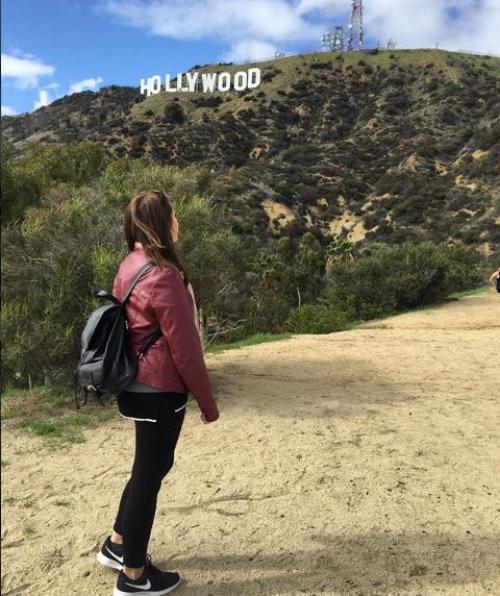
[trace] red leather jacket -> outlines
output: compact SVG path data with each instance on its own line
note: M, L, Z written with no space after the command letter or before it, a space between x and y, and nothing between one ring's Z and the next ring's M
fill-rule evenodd
M173 266L166 265L161 267L154 267L144 275L136 285L125 304L129 333L127 352L134 357L138 349L159 326L162 331L162 335L138 362L135 381L168 391L192 393L208 422L218 418L217 406L213 396L211 383L205 363L199 334L195 321L193 300L178 269ZM148 260L142 248L134 248L121 263L113 282L112 295L122 300L136 273Z

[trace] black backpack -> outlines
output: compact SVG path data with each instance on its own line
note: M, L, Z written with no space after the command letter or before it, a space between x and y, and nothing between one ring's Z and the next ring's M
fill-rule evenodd
M137 359L141 359L151 345L162 335L161 329L157 329L138 351L136 358L130 357L126 350L126 343L128 332L128 325L124 306L133 289L141 277L155 265L150 262L145 265L138 271L122 301L107 291L101 290L94 295L98 298L111 300L112 304L101 306L92 312L81 334L81 353L80 360L75 370L74 383L74 394L77 410L79 406L77 392L78 385L84 388L85 398L83 403L87 404L87 397L89 389L95 391L98 401L104 406L101 396L105 394L116 394L124 390L133 380L136 372Z

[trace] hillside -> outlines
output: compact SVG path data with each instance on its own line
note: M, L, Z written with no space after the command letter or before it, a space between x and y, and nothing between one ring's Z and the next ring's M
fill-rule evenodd
M227 204L238 232L299 235L309 227L318 235L346 233L352 242L366 239L387 242L458 239L481 246L488 255L497 250L500 243L500 189L500 59L433 50L383 51L336 53L319 52L262 63L263 83L254 91L207 95L184 93L141 96L137 88L114 87L67 96L29 115L2 118L3 135L14 143L14 152L21 155L29 140L52 142L85 139L100 141L114 157L149 157L156 161L183 166L201 162L220 175L213 199ZM235 66L208 66L193 70L242 69Z

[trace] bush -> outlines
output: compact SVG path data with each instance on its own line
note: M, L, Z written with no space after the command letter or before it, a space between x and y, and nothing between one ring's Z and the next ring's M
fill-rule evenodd
M352 299L355 316L366 320L394 312L427 305L445 299L452 291L460 291L477 285L482 279L481 267L482 263L480 255L471 249L460 246L442 247L429 242L417 244L407 242L397 246L380 248L371 255L352 262L337 262L329 273L325 297L332 304L345 303Z
M165 106L164 111L164 117L166 122L177 124L181 124L185 122L186 118L185 113L181 104L177 102L171 101Z
M91 141L75 141L75 142L44 145L40 143L31 143L22 162L23 167L41 180L45 189L58 183L69 183L78 186L88 183L98 177L105 168L108 161L104 148L98 143Z
M2 223L6 223L18 219L22 219L27 208L31 206L35 206L39 204L42 196L42 182L38 176L27 171L23 168L2 159L1 166L1 187L2 191L1 196Z
M313 144L302 143L304 144L295 145L284 151L282 157L283 161L294 164L298 164L302 166L310 166L317 162L319 159L318 147Z
M198 107L202 107L213 108L220 106L223 102L223 97L217 96L209 95L211 96L204 97L204 96L192 99L191 98L191 102Z
M313 333L318 334L329 333L346 329L353 317L353 312L348 303L344 306L340 305L321 304L306 304L292 311L285 322L285 329L295 333Z
M330 62L312 62L310 66L311 69L328 69L332 66Z
M100 179L98 185L118 203L126 204L134 194L149 188L158 188L178 199L184 201L189 201L191 197L205 193L209 188L211 181L211 176L206 167L194 165L182 169L169 165L165 166L155 163L144 164L139 161L127 157L120 160L116 160L109 165Z

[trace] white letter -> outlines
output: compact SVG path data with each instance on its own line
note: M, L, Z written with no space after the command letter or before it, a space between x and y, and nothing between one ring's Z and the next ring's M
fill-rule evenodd
M146 93L149 97L150 93L150 81L149 77L148 79L141 78L140 81L140 93L142 94Z
M250 68L248 71L248 88L251 89L255 88L259 86L261 82L261 72L260 68L256 67L254 68ZM255 76L255 80L251 79L254 74Z
M150 84L149 82L150 93L156 94L160 92L161 90L161 77L158 75L153 75L149 80Z
M231 77L229 73L225 72L219 74L218 81L218 91L228 91L230 87L231 83Z
M174 92L176 91L175 87L172 87L171 82L171 75L166 75L165 78L165 91L168 92Z
M202 80L203 92L205 93L209 92L213 92L215 84L216 77L216 73L202 73Z
M188 84L188 90L193 93L196 89L196 85L199 73L197 72L192 73L188 72L187 74L186 72L186 77Z
M177 91L183 91L182 86L182 80L183 74L178 72L176 81L177 85Z
M235 74L234 79L234 86L235 90L240 91L241 91L247 88L248 80L247 73L243 71L240 71Z

